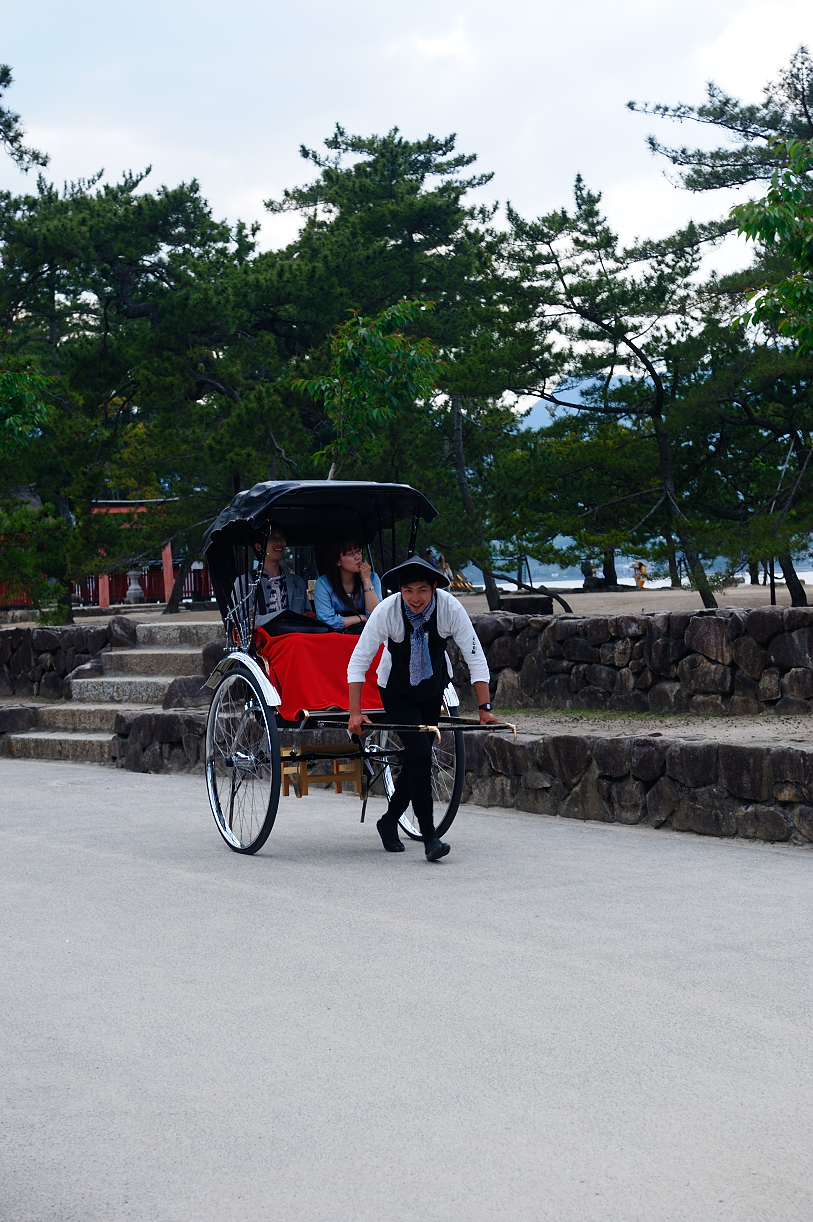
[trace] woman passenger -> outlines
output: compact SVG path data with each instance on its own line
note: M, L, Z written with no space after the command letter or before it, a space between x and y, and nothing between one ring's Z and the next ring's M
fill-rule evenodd
M380 581L364 558L361 545L355 537L338 540L328 552L324 572L316 582L314 590L314 603L317 618L337 631L357 634L361 632L370 613L378 605L382 594Z

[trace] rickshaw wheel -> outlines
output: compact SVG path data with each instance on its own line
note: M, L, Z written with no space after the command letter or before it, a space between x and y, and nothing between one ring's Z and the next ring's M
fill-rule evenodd
M273 711L267 703L255 678L246 670L237 666L225 676L215 691L207 721L205 762L207 786L213 815L220 834L234 852L253 855L264 845L273 827L279 803L281 780L281 760L278 734Z
M451 827L458 810L463 788L465 772L465 748L463 731L441 731L441 743L433 746L431 778L436 831L440 837ZM375 730L367 736L367 749L384 752L389 748L400 748L401 742L397 732L388 730ZM383 764L382 779L388 800L392 795L400 768L398 763L389 761ZM419 841L423 839L411 808L400 817L399 825L410 839Z

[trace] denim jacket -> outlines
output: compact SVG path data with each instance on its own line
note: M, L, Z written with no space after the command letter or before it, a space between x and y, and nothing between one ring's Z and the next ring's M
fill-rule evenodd
M326 575L321 575L316 582L314 590L314 602L317 618L335 629L341 630L344 626L343 621L344 617L353 614L347 607L335 591ZM382 596L381 584L377 575L372 572L370 582L380 602ZM366 613L363 592L357 605L359 613Z

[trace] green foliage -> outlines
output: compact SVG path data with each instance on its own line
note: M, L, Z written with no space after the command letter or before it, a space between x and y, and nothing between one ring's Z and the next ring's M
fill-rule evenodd
M749 306L742 321L765 326L796 343L803 352L813 355L813 141L783 144L787 167L773 174L769 190L764 198L747 202L732 209L731 215L737 221L739 232L751 240L763 243L771 253L787 260L790 265L788 274L749 293Z
M47 578L62 569L61 554L64 546L65 524L55 517L52 505L36 508L18 500L0 502L0 586L5 587L4 599L13 602L23 597L30 598L36 608L58 601L54 583Z
M39 434L49 415L49 409L44 400L50 381L37 373L27 372L16 372L0 369L0 456L9 455L21 449Z
M375 436L376 431L409 401L427 400L434 394L442 366L436 346L426 338L414 339L400 329L415 323L434 303L403 300L387 308L374 318L366 319L356 312L350 320L340 326L330 340L331 367L328 375L311 379L294 379L293 388L323 403L327 415L335 429L335 439L313 457L331 456L330 478L337 477L349 455L358 452L366 440Z
M49 158L34 148L25 146L23 142L25 133L21 125L20 114L0 105L0 144L22 171L27 172L32 165L43 167L47 166ZM13 82L11 68L5 64L0 64L0 99Z

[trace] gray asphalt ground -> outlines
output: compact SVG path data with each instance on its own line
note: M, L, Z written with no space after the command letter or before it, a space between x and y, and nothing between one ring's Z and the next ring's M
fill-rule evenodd
M201 778L127 774L83 765L0 760L3 829L0 1011L3 1088L0 1207L2 1222L114 1222L125 1219L195 1222L477 1222L495 1219L558 1222L809 1222L813 1216L811 1043L813 852L464 807L449 836L454 852L432 867L415 844L398 856L383 854L372 823L358 824L359 801L347 795L284 800L272 839L255 859L232 855L215 832Z

